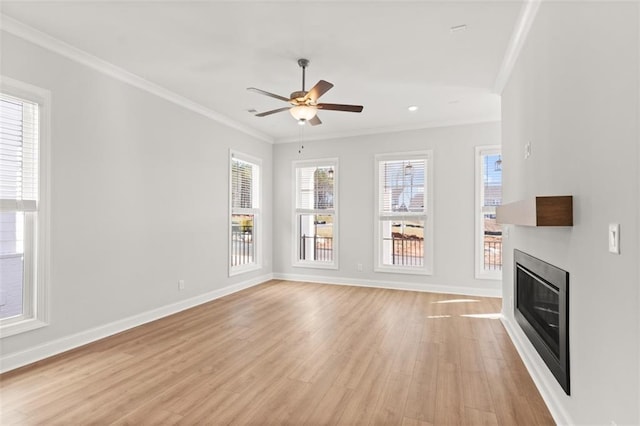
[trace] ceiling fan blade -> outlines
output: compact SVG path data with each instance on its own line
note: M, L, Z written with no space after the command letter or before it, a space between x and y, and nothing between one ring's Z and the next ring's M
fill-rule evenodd
M322 123L318 116L316 114L312 119L308 120L308 123L312 126L314 126L322 124Z
M292 107L284 107L282 108L281 108L264 112L256 114L255 115L255 116L260 117L262 117L276 113L288 110Z
M322 80L320 80L314 87L310 89L305 97L305 100L310 99L316 102L320 97L334 86L332 83Z
M247 90L261 94L274 98L287 102L289 102L289 99L279 95L264 91L253 87L248 87Z
M363 110L363 106L359 105L353 105L335 104L321 103L316 105L318 109L330 110L341 111L354 112L358 113Z

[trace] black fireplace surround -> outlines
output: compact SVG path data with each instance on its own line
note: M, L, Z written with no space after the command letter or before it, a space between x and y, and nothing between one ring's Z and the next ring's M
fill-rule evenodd
M569 353L569 273L552 265L516 249L514 251L515 317L520 326L557 380L567 395L570 395Z

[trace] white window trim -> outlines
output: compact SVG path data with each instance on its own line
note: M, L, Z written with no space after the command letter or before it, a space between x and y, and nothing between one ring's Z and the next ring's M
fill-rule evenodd
M323 159L300 160L292 162L292 180L293 184L292 195L292 209L293 213L292 220L292 234L293 238L292 267L339 270L339 162L338 158L327 158ZM298 254L300 249L298 231L298 214L322 214L323 210L307 209L297 209L297 179L296 170L300 167L312 167L316 166L333 166L334 172L334 180L333 197L334 209L329 213L333 215L332 262L314 261L305 261L299 260Z
M35 218L25 216L25 220L35 220L33 227L24 227L28 229L33 229L35 234L32 238L25 236L25 265L31 264L30 268L25 268L24 280L25 300L29 305L22 316L12 318L0 321L0 337L3 338L33 330L49 325L51 320L50 295L50 259L51 255L50 246L50 188L51 183L50 174L50 121L51 95L50 91L4 76L0 76L0 92L26 100L37 103L39 107L39 194L37 211Z
M482 280L502 280L502 271L488 271L484 270L484 250L483 223L481 201L483 189L482 168L482 156L501 153L501 145L488 145L484 146L475 146L475 201L474 205L475 241L474 251L475 263L475 278Z
M374 271L378 272L415 275L434 275L434 254L433 250L434 244L433 219L434 213L433 204L434 194L433 183L434 157L432 149L431 150L417 151L382 154L375 155L374 178L373 177L375 195L374 200ZM426 195L424 199L426 207L423 215L425 224L424 231L425 236L424 243L424 252L423 267L399 266L382 265L381 225L380 200L379 166L381 161L405 160L414 158L425 160L425 189ZM385 218L396 218L400 219L404 216L416 218L416 214L404 214L399 211L390 215L384 215Z
M228 181L229 187L228 206L229 210L228 217L228 274L230 277L262 269L262 225L263 185L263 168L261 159L231 149L229 152L229 177ZM232 216L234 212L232 205L232 159L234 158L257 165L259 169L258 188L258 207L250 209L236 209L236 213L244 213L254 215L254 219L253 242L255 251L254 256L255 262L248 264L232 266Z

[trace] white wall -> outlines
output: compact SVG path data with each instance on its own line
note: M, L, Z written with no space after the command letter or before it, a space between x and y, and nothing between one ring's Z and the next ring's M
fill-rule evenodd
M3 357L53 342L148 311L206 294L245 281L270 275L271 269L272 146L190 111L3 32L1 74L50 90L52 95L51 257L51 326L1 340ZM228 160L230 147L263 159L264 197L264 268L259 271L228 278ZM178 291L177 279L185 279L186 290Z
M517 342L526 340L513 319L513 249L518 248L568 271L570 275L570 344L571 396L566 396L528 342L519 343L549 404L558 421L575 424L639 424L639 378L640 356L638 248L638 155L639 3L603 2L543 2L513 73L503 93L503 141L504 203L536 195L574 195L574 226L570 228L532 228L512 226L509 238L505 240L504 310ZM621 228L621 255L608 254L608 223L619 223ZM532 155L524 161L523 151L526 141L532 142Z
M483 124L427 129L380 135L361 136L335 140L303 142L304 148L299 155L300 143L279 144L274 147L274 270L275 276L330 282L442 291L472 294L500 294L500 281L474 279L474 208L475 146L500 144L500 123ZM374 198L377 184L374 178L374 155L384 153L405 152L432 149L434 173L434 273L430 276L382 273L373 271L374 263ZM339 158L339 191L340 249L339 270L329 270L293 267L292 231L293 203L292 161L322 158ZM360 262L364 271L358 272L356 266ZM304 131L312 134L313 127Z

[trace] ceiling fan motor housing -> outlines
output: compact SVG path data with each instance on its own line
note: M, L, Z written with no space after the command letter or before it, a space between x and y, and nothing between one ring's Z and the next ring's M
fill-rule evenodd
M311 99L309 99L305 101L305 97L308 92L306 91L296 91L291 93L290 98L290 103L294 105L306 105L310 104Z

